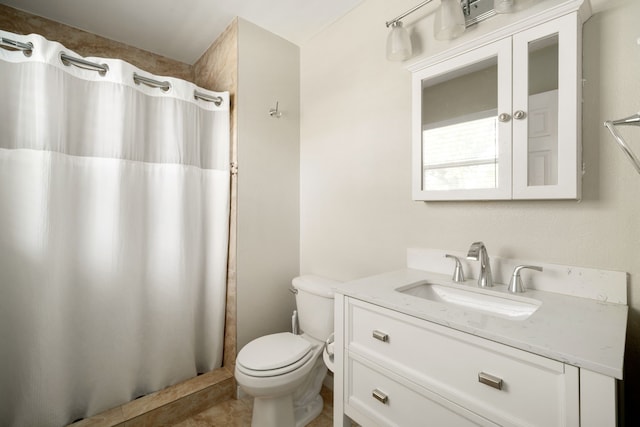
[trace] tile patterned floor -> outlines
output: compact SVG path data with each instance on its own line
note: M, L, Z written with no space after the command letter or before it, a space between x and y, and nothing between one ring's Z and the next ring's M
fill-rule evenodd
M181 422L172 427L251 427L252 400L250 398L239 400L232 399L212 407ZM324 386L321 392L323 398L324 404L322 413L307 426L309 427L332 427L333 423L333 395L331 391Z

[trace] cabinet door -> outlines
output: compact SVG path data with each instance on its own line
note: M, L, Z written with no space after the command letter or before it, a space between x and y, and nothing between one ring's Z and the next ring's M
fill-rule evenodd
M580 80L579 36L580 27L576 12L513 35L513 199L574 199L580 197L579 187L580 153Z
M511 82L511 39L507 38L459 55L416 72L413 77L413 200L479 200L511 198Z

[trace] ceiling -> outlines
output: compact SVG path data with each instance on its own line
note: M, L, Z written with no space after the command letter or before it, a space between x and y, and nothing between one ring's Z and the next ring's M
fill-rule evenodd
M302 44L363 1L357 0L144 0L0 0L2 4L59 22L189 64L193 64L230 23L234 17L238 16L270 31L298 45Z

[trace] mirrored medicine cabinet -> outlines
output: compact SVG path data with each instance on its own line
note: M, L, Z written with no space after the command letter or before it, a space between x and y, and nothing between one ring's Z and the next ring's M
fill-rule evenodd
M578 199L580 195L581 159L580 113L581 83L580 43L583 18L576 9L562 14L532 23L525 21L513 26L518 29L491 40L479 40L471 47L459 46L451 56L445 53L418 63L409 68L413 73L413 145L412 156L413 200L445 200Z

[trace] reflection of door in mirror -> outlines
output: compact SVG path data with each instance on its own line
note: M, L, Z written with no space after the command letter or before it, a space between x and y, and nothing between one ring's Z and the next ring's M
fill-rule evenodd
M554 185L558 184L558 34L529 43L529 75L528 124L528 186Z
M422 190L431 190L493 189L498 187L498 155L497 96L498 90L497 59L494 57L440 77L423 81L422 102Z
M557 127L558 105L558 90L554 90L529 96L528 159L528 185L532 186L541 185L556 185L558 178L558 144Z

